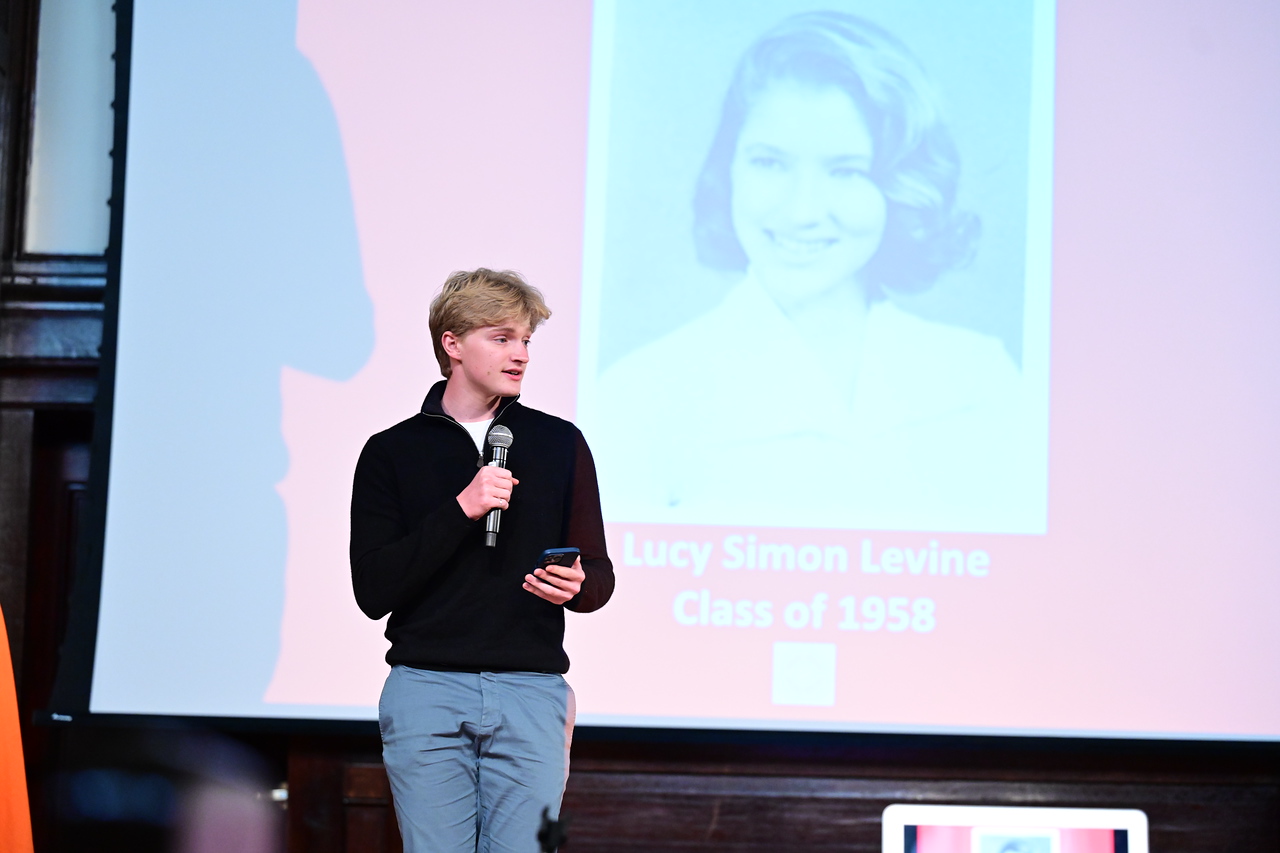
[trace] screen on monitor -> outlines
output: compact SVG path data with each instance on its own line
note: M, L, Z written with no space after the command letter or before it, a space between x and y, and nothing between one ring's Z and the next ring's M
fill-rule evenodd
M1144 811L1128 809L1041 808L1032 807L894 804L885 808L882 817L882 853L1148 853L1148 823Z

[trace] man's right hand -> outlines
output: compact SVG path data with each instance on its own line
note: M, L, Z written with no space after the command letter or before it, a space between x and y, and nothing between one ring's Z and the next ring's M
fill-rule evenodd
M499 467L487 466L479 469L470 484L457 497L457 501L466 515L473 520L477 520L486 514L490 509L499 508L504 509L508 507L514 486L519 482L509 470Z

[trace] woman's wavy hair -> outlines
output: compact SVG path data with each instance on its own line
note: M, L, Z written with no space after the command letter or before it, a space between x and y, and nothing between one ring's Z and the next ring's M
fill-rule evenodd
M697 182L694 204L694 237L700 262L717 269L745 270L748 261L734 231L731 216L731 167L739 135L750 109L767 88L780 80L816 87L835 86L848 94L863 114L873 139L873 179L887 200L887 222L881 245L865 268L864 280L871 286L910 292L928 289L942 272L971 259L980 228L976 215L956 209L959 160L955 145L941 117L938 100L920 65L903 44L878 26L853 15L829 11L795 14L765 33L742 56L725 97L719 127Z

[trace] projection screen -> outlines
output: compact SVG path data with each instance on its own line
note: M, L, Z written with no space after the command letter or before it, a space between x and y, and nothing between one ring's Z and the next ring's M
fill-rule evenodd
M387 641L353 603L347 558L347 517L353 465L367 437L413 415L438 374L426 325L427 306L448 272L480 266L517 269L545 293L554 315L537 333L522 403L578 422L595 454L618 592L603 611L566 619L579 724L705 728L1275 740L1280 734L1280 625L1270 612L1280 590L1278 399L1280 113L1280 10L1264 2L1222 3L887 0L602 0L551 4L244 0L199 4L134 2L118 313L102 586L89 710L98 713L369 720L375 718ZM858 275L865 297L844 304L813 300L814 268Z

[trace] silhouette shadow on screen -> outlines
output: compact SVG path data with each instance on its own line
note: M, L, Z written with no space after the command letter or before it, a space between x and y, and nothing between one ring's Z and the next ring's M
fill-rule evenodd
M99 661L111 671L94 685L94 706L122 704L189 714L259 708L278 655L286 553L286 517L276 486L289 466L281 429L280 373L285 366L339 381L351 378L367 360L373 347L372 308L364 283L347 167L334 109L310 61L296 48L296 3L285 0L233 0L211 5L166 4L137 15L132 62L132 98L111 509L119 517L108 533L107 579L114 561L130 563L126 579L105 592L156 602L145 619L152 636L99 641Z

